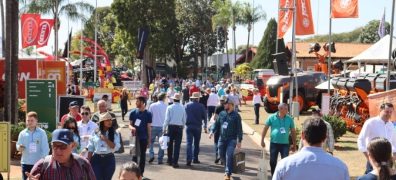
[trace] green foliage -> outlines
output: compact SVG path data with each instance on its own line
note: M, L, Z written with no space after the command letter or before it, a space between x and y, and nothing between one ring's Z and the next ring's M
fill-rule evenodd
M255 69L272 69L273 67L273 58L272 54L274 54L276 50L276 45L277 27L277 23L276 21L273 17L268 23L267 27L264 33L264 35L258 47L256 56L252 59L251 66Z
M360 34L362 32L362 28L357 28L353 30L354 31L340 33L336 33L332 34L332 41L336 42L351 43L358 43ZM328 42L329 38L329 36L327 35L315 35L313 37L301 40L301 42Z
M333 128L334 138L336 140L341 137L346 133L347 129L345 121L338 116L330 116L326 115L322 117L324 118L323 119L329 123L330 123L332 128Z
M11 124L11 140L13 141L17 141L18 139L19 133L23 130L24 130L26 126L25 122L20 122L17 124Z
M359 39L361 43L374 43L378 41L379 41L380 38L378 34L378 30L380 22L379 20L373 20L368 23L368 24L364 26L361 32ZM389 34L390 30L390 24L386 22L385 25L385 34Z
M249 3L245 3L242 5L241 16L241 17L238 23L242 25L247 26L249 32L251 31L252 25L262 19L266 20L266 15L264 11L262 11L261 6L256 6L252 8L251 4Z

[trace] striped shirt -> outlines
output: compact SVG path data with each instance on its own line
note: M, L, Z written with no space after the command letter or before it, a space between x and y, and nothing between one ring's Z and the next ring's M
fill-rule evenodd
M32 170L31 169L31 174L35 176L35 175L40 174L40 180L96 180L96 178L92 168L90 164L86 159L76 155L71 156L72 161L70 167L63 166L53 159L51 155L45 159L50 158L48 165L44 159L39 160L34 166Z

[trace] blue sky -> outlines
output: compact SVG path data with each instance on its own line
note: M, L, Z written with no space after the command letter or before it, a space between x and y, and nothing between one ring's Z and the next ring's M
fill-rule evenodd
M385 8L386 8L386 21L391 22L391 10L392 0L359 0L359 18L351 19L334 19L332 31L335 33L350 31L358 27L363 26L370 21L375 19L379 20L382 16ZM264 33L267 23L270 18L277 18L278 0L238 0L241 2L245 2L254 3L255 6L260 5L263 11L265 11L267 15L267 20L262 20L254 25L254 34L251 38L250 42L254 42L255 45L258 45ZM329 9L330 0L311 0L312 12L314 20L315 32L318 34L328 34L329 30ZM238 26L236 32L236 39L237 45L245 45L247 42L247 28L242 26ZM63 23L61 27L59 39L59 48L63 48L63 44L67 39L68 35L66 19L63 16L61 19ZM73 28L73 32L79 31L82 25L78 22L69 22L69 29ZM98 0L98 6L110 6L113 0ZM53 38L51 38L47 47L41 48L50 53L51 48L53 45ZM291 41L291 30L285 35L286 41ZM83 0L94 5L95 5L95 0ZM230 32L229 42L230 46L232 43L232 37ZM301 36L297 38L304 38L308 36ZM77 0L70 0L71 3Z

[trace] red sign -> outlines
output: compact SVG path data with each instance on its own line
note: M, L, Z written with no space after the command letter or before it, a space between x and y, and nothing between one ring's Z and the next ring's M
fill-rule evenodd
M28 79L36 79L37 77L37 61L35 60L19 60L18 67L18 97L24 99L25 97L25 81ZM0 73L2 76L1 81L4 82L5 78L4 68L5 64L5 62L4 60L0 60Z
M358 18L358 0L332 0L331 6L332 4L332 9L331 14L332 18Z
M37 39L37 48L42 47L47 45L53 25L54 25L54 19L41 19L39 26L39 31Z
M296 35L305 35L314 34L314 29L312 16L310 0L297 0L297 4L296 27Z
M291 26L292 24L293 16L293 12L291 8L293 5L294 0L280 0L280 6L278 18L278 38L281 39Z
M21 29L22 35L22 48L25 48L34 45L36 45L37 41L38 32L39 32L40 15L38 14L22 14L21 19L21 25L22 31Z

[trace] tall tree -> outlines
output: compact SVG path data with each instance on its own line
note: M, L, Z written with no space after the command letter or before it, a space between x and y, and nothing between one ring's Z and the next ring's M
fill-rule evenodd
M247 46L248 47L249 47L250 33L253 24L257 22L261 19L266 19L266 13L261 10L261 6L252 7L250 4L251 3L244 3L243 6L240 24L247 26L248 33ZM248 49L246 49L246 53L245 62L247 62L248 54Z
M252 67L256 69L262 68L267 69L272 69L273 67L273 58L272 54L274 54L276 50L277 27L277 23L275 19L271 18L264 33L264 35L258 47L256 56L253 59L251 63Z
M232 4L231 9L232 24L233 34L233 49L235 50L237 49L236 44L236 33L235 35L236 29L236 24L240 23L241 19L242 6L237 0L236 2ZM234 69L236 65L236 54L234 51Z
M0 18L1 18L0 20L2 25L1 28L1 37L2 53L3 58L5 55L5 37L6 39L5 34L5 25L4 27L5 23L4 12L4 7L3 0L0 0Z
M175 11L175 0L163 0L159 1L155 0L149 0L145 1L137 0L114 0L112 6L112 10L117 20L119 29L126 32L130 42L137 42L138 28L149 28L149 37L147 42L146 49L148 56L145 57L144 64L151 66L154 66L155 59L167 57L173 53L173 51L169 51L169 47L173 47L176 33L176 28L174 23L176 18ZM142 70L143 79L145 84L149 84L145 78L146 67L144 66ZM137 44L133 43L130 43L128 49L136 49Z
M54 30L55 36L55 55L57 58L58 54L58 33L60 25L59 17L63 15L67 17L69 19L73 21L82 19L86 19L85 16L86 12L90 13L94 10L93 6L88 3L83 2L67 3L70 1L66 0L35 0L30 3L28 11L34 13L39 13L52 15L55 20L55 26Z
M222 43L224 39L226 51L227 57L227 62L229 65L228 48L227 42L228 40L228 27L231 25L232 21L232 2L229 0L216 0L212 3L216 11L216 13L212 18L213 29L217 29L217 35L219 39L220 45L219 45L222 50ZM223 35L224 36L219 36L219 34Z
M378 29L380 22L379 20L373 20L369 22L365 25L362 30L359 38L361 43L374 43L380 40L380 38L378 34ZM389 34L390 30L390 24L386 22L385 25L385 34Z

